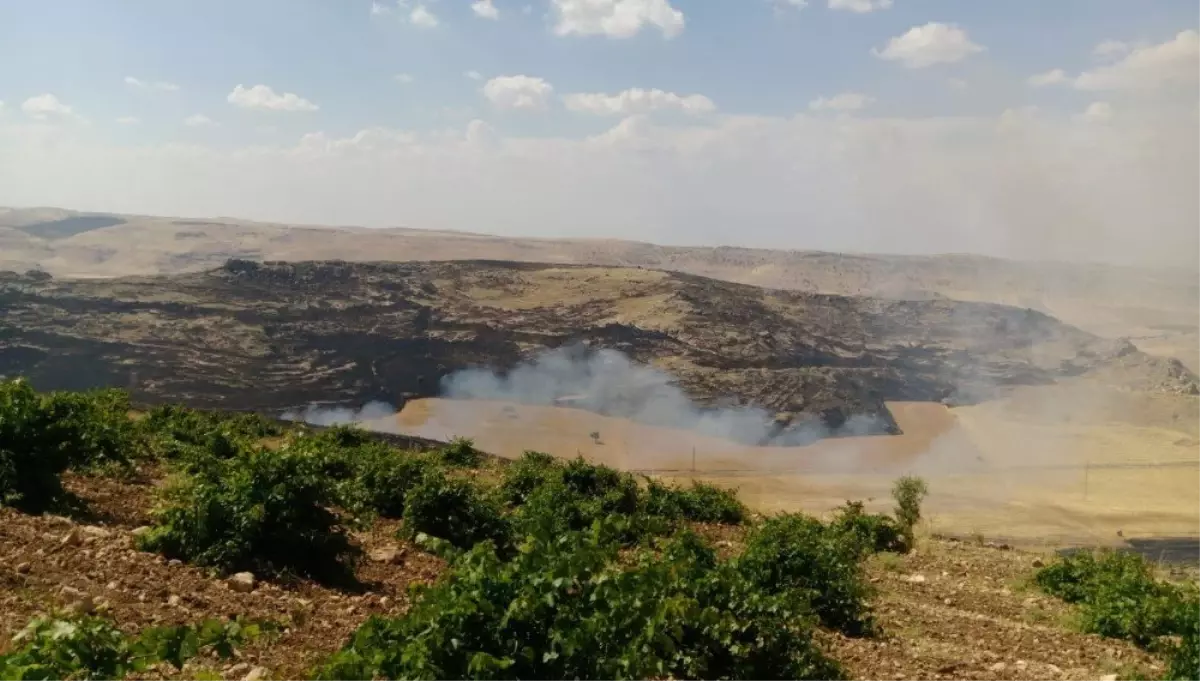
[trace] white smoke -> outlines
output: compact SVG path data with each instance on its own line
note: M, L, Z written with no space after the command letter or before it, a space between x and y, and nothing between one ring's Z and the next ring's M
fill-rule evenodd
M457 400L481 400L504 401L545 406L572 406L608 416L631 419L646 424L688 431L743 444L766 446L792 446L808 444L827 437L846 435L861 435L884 432L878 418L868 414L853 414L836 430L813 418L797 424L777 422L774 415L761 408L747 405L703 407L691 400L668 373L635 362L619 351L610 349L593 349L577 344L545 351L504 373L482 368L463 370L442 378L442 397Z

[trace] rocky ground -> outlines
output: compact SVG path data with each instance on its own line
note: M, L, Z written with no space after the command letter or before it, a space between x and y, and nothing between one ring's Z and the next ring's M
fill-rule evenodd
M206 669L229 679L300 678L319 660L342 645L353 630L371 614L399 614L408 606L407 585L435 580L445 567L441 561L394 539L395 524L383 523L354 538L368 553L357 570L358 586L337 589L306 581L278 582L256 579L248 589L199 569L133 549L132 535L148 521L154 487L161 482L160 472L150 467L130 481L71 476L68 486L91 511L84 517L34 516L0 508L0 640L7 640L32 617L59 607L104 612L130 631L158 624L193 623L208 617L246 616L280 622L282 630L242 648L236 660L194 660L181 674L165 667L152 670L151 677L188 677ZM1073 632L1069 607L1026 586L1028 577L1045 557L991 544L925 538L914 553L903 556L880 554L869 563L869 579L878 592L873 601L883 634L862 640L824 634L821 643L858 679L1088 679L1160 673L1159 663L1129 644ZM742 528L701 528L725 553L738 550Z
M961 404L990 398L1013 386L1046 384L1081 374L1112 375L1143 390L1196 393L1196 377L1176 361L1150 357L1126 342L1101 339L1032 309L945 300L906 301L764 289L690 275L641 269L543 265L485 261L409 263L231 263L204 273L105 280L60 280L9 273L0 279L0 375L27 375L40 389L129 386L137 399L223 408L281 410L314 404L357 404L378 399L398 406L410 398L438 395L442 377L478 365L503 371L547 348L579 343L618 350L636 362L664 369L692 401L705 407L731 402L764 408L784 428L800 429L816 423L836 431L854 414L870 416L868 432L895 432L896 426L883 401L944 401ZM614 407L613 415L649 418L636 394Z

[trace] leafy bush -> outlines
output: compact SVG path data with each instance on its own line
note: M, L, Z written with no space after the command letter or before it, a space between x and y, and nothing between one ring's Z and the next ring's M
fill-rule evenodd
M915 545L915 528L921 517L921 504L928 492L927 486L924 480L917 477L905 476L898 479L893 486L892 495L897 504L894 513L902 535L905 539L907 546L911 547Z
M127 465L143 449L136 428L128 416L128 396L119 391L97 391L85 393L56 393L38 394L24 380L0 381L0 502L39 511L62 497L61 473L69 467L96 468Z
M694 482L690 488L671 487L650 479L645 490L645 505L648 513L671 519L681 518L699 522L729 524L739 524L744 521L747 513L744 505L737 499L736 491L724 489L701 482Z
M555 480L561 480L562 468L557 459L551 455L534 451L525 451L521 458L505 469L499 492L501 499L506 503L514 505L524 504L536 489Z
M483 494L467 480L449 478L440 470L432 469L427 471L407 493L404 509L404 533L410 537L424 533L446 540L456 547L466 549L480 542L489 540L502 549L508 546L510 527L498 503Z
M490 545L478 545L457 561L448 579L419 594L413 608L398 619L372 618L362 625L346 646L318 671L317 678L338 679L405 678L840 678L841 670L815 647L811 638L812 620L803 597L795 592L764 594L731 565L718 563L712 551L693 536L680 537L658 552L644 550L620 563L611 530L600 523L587 531L531 536L512 561L502 561Z
M214 440L220 438L227 442L242 444L251 444L264 438L280 436L286 431L283 425L256 413L230 413L196 410L176 405L163 405L150 410L139 424L147 433L156 438L160 453L169 458L175 458L189 446L213 449Z
M1189 599L1183 588L1155 579L1151 566L1139 555L1127 552L1106 551L1096 555L1089 552L1077 552L1039 570L1033 579L1043 590L1068 602L1081 604L1081 624L1086 631L1114 638L1128 639L1144 647L1163 635L1183 634L1186 622L1180 619Z
M251 449L229 459L209 459L165 489L162 506L155 511L156 526L139 540L142 548L225 571L248 569L269 572L287 570L318 577L330 577L344 570L354 553L336 517L327 507L333 500L332 488L320 473L318 460L300 453Z
M867 602L870 592L864 579L861 561L863 556L862 545L857 538L803 514L783 514L766 520L749 534L744 552L738 559L739 566L749 580L769 594L797 590L810 598L814 609L823 624L851 635L865 635L874 629Z
M157 627L144 630L136 637L128 636L115 627L111 621L93 616L69 619L41 618L33 620L12 640L18 647L0 657L0 679L106 679L123 678L127 673L140 671L157 662L167 662L180 670L188 660L210 650L223 659L231 657L236 646L256 637L261 633L260 625L238 621L207 620L196 627L188 626Z
M895 552L904 553L909 546L899 526L892 518L879 514L871 514L864 512L864 503L847 501L846 505L840 510L831 524L834 529L846 533L860 543L865 553Z
M474 448L473 440L465 438L456 438L440 451L441 458L449 465L457 467L475 468L480 466L483 461L483 455Z

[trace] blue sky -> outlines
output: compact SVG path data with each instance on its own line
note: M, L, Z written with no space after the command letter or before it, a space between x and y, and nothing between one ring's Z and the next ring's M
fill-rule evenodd
M1192 0L630 0L493 0L495 19L465 0L121 0L5 0L0 11L0 180L0 204L46 203L96 209L216 213L313 222L336 220L548 235L631 236L664 241L887 250L905 247L905 239L874 224L897 208L864 209L796 203L799 196L846 204L868 200L875 163L906 164L903 154L924 153L940 174L960 177L969 161L977 172L991 172L963 149L1008 154L1010 145L982 138L983 125L1036 118L1044 139L1067 139L1100 155L1088 163L1127 163L1152 128L1172 155L1121 179L1124 217L1138 200L1161 206L1153 212L1173 236L1195 226L1188 195L1171 188L1172 213L1163 212L1159 172L1182 188L1195 175L1194 156L1178 150L1196 136L1195 36L1200 10ZM354 209L335 203L293 206L288 198L330 178L295 168L314 159L295 150L312 150L314 139L348 171ZM562 205L529 207L545 193L546 178L591 161L607 163L604 170L575 177L599 187L591 194L570 186L572 200L603 204L603 219L580 219ZM254 195L221 185L222 168L245 161L248 148L286 166L277 183ZM1029 248L1004 247L1012 219L971 215L985 233L959 238L952 247L1027 256ZM831 183L815 189L731 188L720 167L742 177L769 160L773 174ZM400 175L432 157L441 179L418 178L422 190L400 200L376 175L396 169ZM154 167L135 192L77 168L132 164ZM470 184L492 186L485 213L444 206ZM782 134L795 151L830 160L824 167L800 168L763 137ZM705 213L761 221L761 232L703 223ZM447 133L478 142L482 132L501 151L451 146ZM1065 147L1027 161L1044 170L1079 150ZM1061 205L1085 200L1055 197L1058 214L1020 215L1023 221L1061 221ZM213 186L163 185L164 179L200 176ZM229 172L259 173L272 162L256 158ZM726 201L702 208L686 200L697 191ZM945 119L972 121L975 127L926 128ZM1108 258L1128 250L1112 244L1089 257ZM1020 159L1004 158L1004 172L1020 175ZM631 87L662 92L620 98ZM629 210L614 209L614 197L629 198ZM947 198L916 196L926 207ZM1153 187L1139 200L1129 187ZM596 139L615 145L600 153ZM362 130L388 131L365 139ZM953 210L987 211L974 204Z

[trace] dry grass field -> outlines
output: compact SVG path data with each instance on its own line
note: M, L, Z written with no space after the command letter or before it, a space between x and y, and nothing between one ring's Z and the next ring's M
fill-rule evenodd
M784 510L827 511L850 499L873 499L875 508L887 508L890 483L897 476L915 472L930 481L929 517L932 531L964 536L977 534L1021 545L1118 544L1122 537L1200 537L1200 478L1195 397L1113 392L1107 395L1092 385L1066 385L1021 389L1005 400L952 409L932 403L888 403L903 435L836 438L801 447L749 447L702 435L645 425L574 409L481 401L419 400L409 403L394 421L376 426L431 438L470 437L486 450L511 458L530 448L568 457L579 456L626 470L639 470L674 479L696 478L738 488L745 502L763 511ZM1081 402L1080 394L1091 395L1092 402Z

